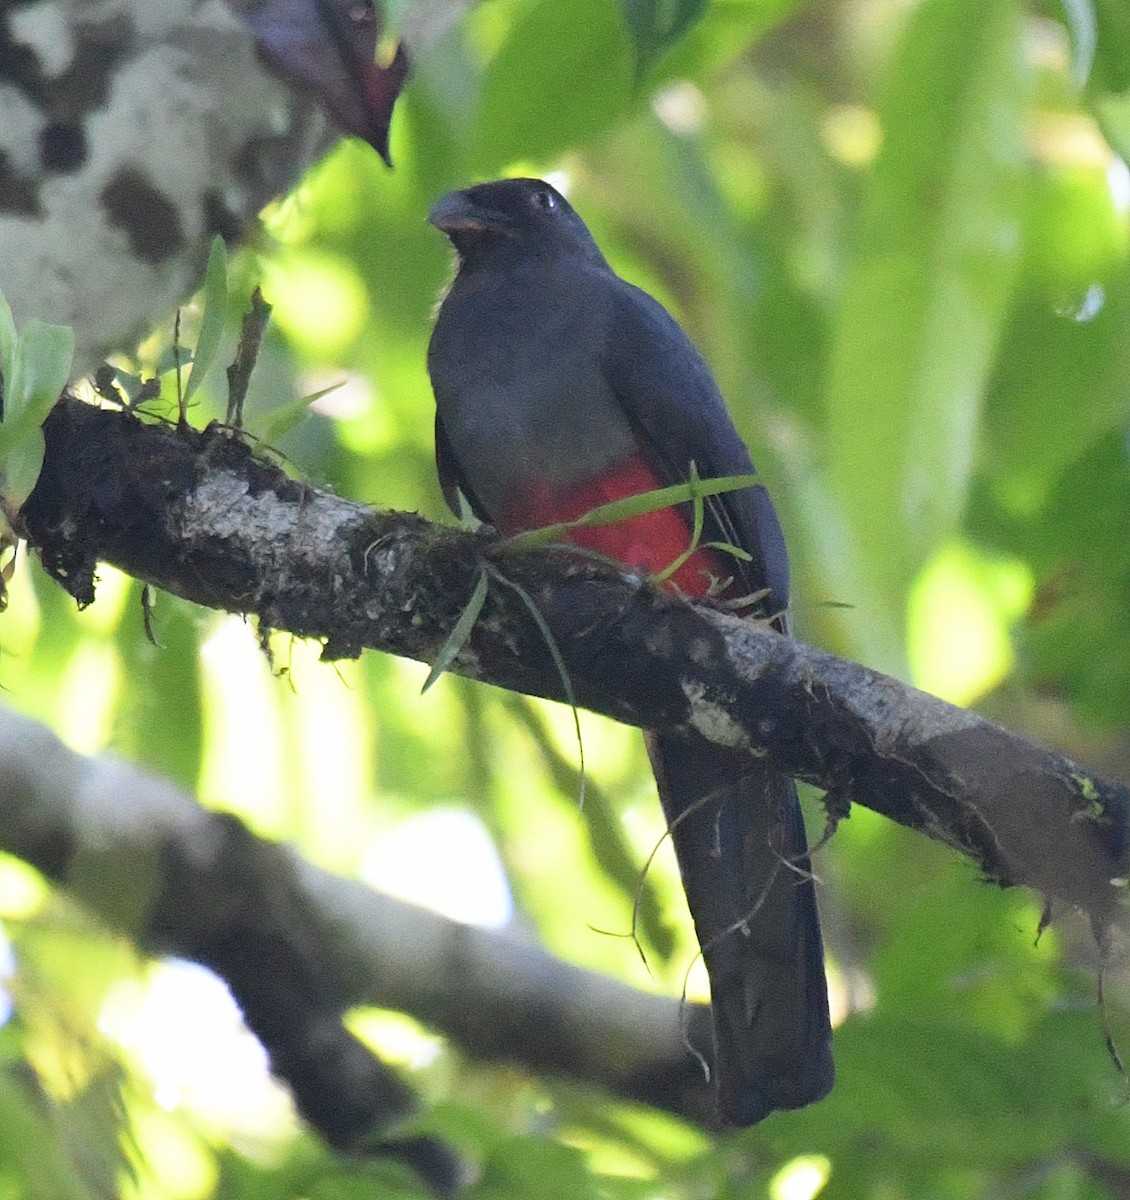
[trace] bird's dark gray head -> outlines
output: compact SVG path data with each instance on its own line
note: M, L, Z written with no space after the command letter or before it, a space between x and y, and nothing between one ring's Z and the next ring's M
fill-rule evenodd
M603 256L584 223L565 198L549 183L535 178L515 178L482 184L449 193L439 199L429 212L428 220L447 235L466 264L488 259L494 264L507 259L547 258L564 254L577 256L604 265Z

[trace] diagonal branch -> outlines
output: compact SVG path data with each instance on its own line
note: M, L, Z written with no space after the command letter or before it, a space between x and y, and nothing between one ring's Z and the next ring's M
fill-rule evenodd
M26 533L47 567L82 604L93 599L94 566L100 559L200 604L258 616L263 625L323 640L325 657L357 656L364 647L433 662L474 589L484 557L533 597L560 650L579 704L627 723L674 732L691 728L710 740L766 756L777 768L826 790L833 815L858 802L956 848L1002 884L1024 883L1049 897L1084 909L1101 932L1121 907L1127 852L1130 793L1011 733L900 682L706 606L684 603L613 567L563 551L513 554L499 541L434 525L414 515L376 511L296 483L223 432L145 426L130 415L64 400L45 424L48 448L44 474L23 512ZM563 700L562 677L541 632L511 588L495 587L452 670L515 690Z
M698 1062L687 1053L686 1040L709 1047L709 1009L641 992L558 960L536 944L512 934L473 928L323 871L279 844L256 837L236 817L203 809L188 792L110 756L87 758L68 749L44 725L0 706L0 848L25 860L68 891L111 928L126 933L149 952L192 958L223 977L307 1120L334 1146L404 1159L441 1195L451 1191L463 1172L447 1148L429 1138L397 1138L396 1130L417 1105L409 1088L341 1024L346 1009L362 1003L409 1012L475 1056L516 1062L535 1072L569 1078L714 1125L711 1093Z

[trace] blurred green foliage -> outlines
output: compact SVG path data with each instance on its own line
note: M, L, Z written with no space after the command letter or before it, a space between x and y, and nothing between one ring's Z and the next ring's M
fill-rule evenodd
M1112 773L1130 774L1130 262L1130 19L1123 1L904 0L489 0L466 12L422 52L394 120L391 174L364 145L344 143L266 214L265 236L228 266L236 295L260 281L276 315L245 413L253 430L300 397L341 381L280 444L297 474L357 499L447 519L431 462L431 398L423 362L433 306L451 266L446 242L423 218L443 190L506 173L554 172L618 269L671 307L709 359L778 504L793 553L798 635L938 691ZM1067 918L1038 937L1040 898L988 889L952 854L860 811L817 856L837 1017L838 1086L825 1103L722 1139L584 1090L466 1061L402 1019L362 1013L367 1036L411 1071L430 1107L424 1121L462 1146L482 1170L471 1197L774 1197L1079 1200L1124 1195L1130 1174L1130 1109L1104 1044L1088 932ZM667 851L646 876L638 930L651 975L629 942L593 930L627 931L643 864L663 831L641 750L633 732L583 718L589 792L584 813L570 714L447 677L422 697L423 669L371 655L333 671L309 648L275 637L273 664L259 654L252 629L160 596L154 617L160 648L144 640L137 585L104 571L98 603L80 615L31 567L13 580L0 675L8 700L48 721L80 750L114 749L184 784L329 867L464 913L505 915L493 854L505 872L517 917L563 957L677 995L695 950ZM283 1103L259 1098L236 1118L158 1049L187 1030L152 1008L161 971L101 934L15 863L0 870L0 909L14 954L13 1015L0 1034L0 1196L287 1197L417 1196L414 1182L390 1169L344 1164L296 1131ZM435 813L473 814L491 841L444 851L441 824L410 838ZM1107 978L1108 1017L1116 1042L1130 1043L1125 972ZM194 421L223 414L218 368L191 398Z

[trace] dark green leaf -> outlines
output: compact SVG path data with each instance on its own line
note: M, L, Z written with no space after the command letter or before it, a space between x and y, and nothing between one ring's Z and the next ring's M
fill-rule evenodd
M472 595L436 658L420 691L425 693L449 668L464 646L472 631L484 604L489 590L489 576L486 570L480 570Z
M620 0L625 20L635 45L638 74L642 75L661 54L678 40L699 18L706 7L706 0Z
M632 88L632 57L627 34L617 7L606 0L541 0L516 21L506 41L485 69L472 140L479 171L497 171L514 160L541 162L604 129L629 105Z

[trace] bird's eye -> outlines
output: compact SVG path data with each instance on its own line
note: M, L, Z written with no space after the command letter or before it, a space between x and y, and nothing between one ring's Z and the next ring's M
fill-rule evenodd
M552 192L545 188L538 188L532 192L532 201L534 206L548 212L554 210L556 206L556 197Z

